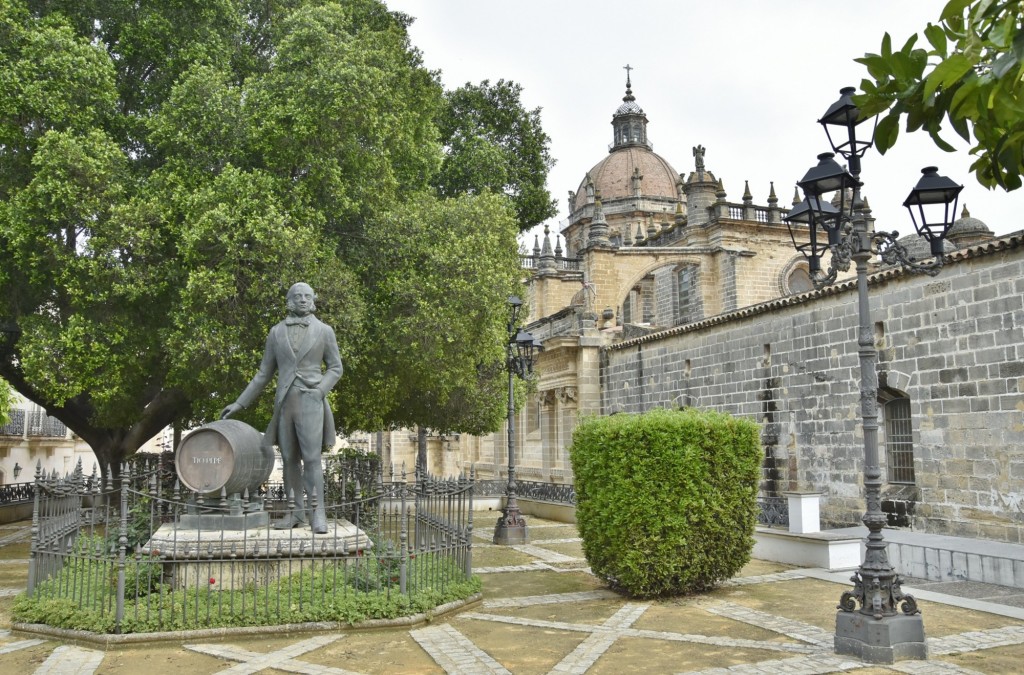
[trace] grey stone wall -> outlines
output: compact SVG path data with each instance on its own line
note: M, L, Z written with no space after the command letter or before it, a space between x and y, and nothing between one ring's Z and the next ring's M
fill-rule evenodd
M1015 542L1024 542L1024 238L1016 236L960 253L935 278L887 272L873 276L870 294L881 384L910 398L913 433L915 486L890 485L882 495L896 522L926 531ZM863 439L860 427L857 293L851 281L826 290L777 300L609 347L602 358L603 413L637 412L657 407L695 406L748 417L760 422L765 453L762 490L768 494L795 489L823 490L822 517L825 525L857 524L864 509L862 482ZM884 477L885 433L879 437Z

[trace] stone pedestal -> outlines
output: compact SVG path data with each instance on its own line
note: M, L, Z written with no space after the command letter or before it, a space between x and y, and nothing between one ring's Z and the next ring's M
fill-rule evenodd
M529 540L527 525L524 523L510 525L500 520L496 527L492 542L497 545L518 545L527 544Z
M820 508L819 504L821 493L817 491L794 491L782 493L788 498L789 531L798 534L816 533L820 531Z
M265 511L259 511L250 513L206 514L182 514L179 518L178 527L184 530L227 531L242 531L265 527L270 525L269 513Z
M173 588L189 588L214 586L225 591L254 584L258 586L297 573L312 560L317 564L347 564L362 552L373 548L373 544L366 533L346 520L328 520L328 533L316 534L307 526L283 531L264 526L240 530L214 530L185 527L182 523L162 525L142 549L142 555L164 566L164 578L170 580Z
M853 656L869 663L890 664L903 660L927 660L927 647L922 614L909 615L903 614L876 619L856 611L851 612L839 611L836 618L835 654Z

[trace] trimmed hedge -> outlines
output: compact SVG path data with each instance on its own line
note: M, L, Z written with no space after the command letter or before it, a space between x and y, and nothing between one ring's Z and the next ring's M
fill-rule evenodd
M701 592L734 575L750 560L756 516L756 500L762 452L756 423L719 413L687 409L679 411L658 410L638 415L623 414L585 420L575 430L570 451L577 498L576 519L587 560L595 574L635 597L651 597Z

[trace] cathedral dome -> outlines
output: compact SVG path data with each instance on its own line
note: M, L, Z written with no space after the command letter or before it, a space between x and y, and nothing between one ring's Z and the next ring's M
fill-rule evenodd
M569 208L574 212L593 202L595 193L599 191L602 201L606 204L615 200L634 197L638 194L645 197L661 198L675 201L678 197L679 175L667 161L653 151L647 135L647 119L642 109L636 102L632 92L627 66L626 92L622 103L612 116L613 140L609 155L593 166L583 179Z
M674 200L678 198L678 190L676 186L680 176L665 159L647 148L639 146L617 148L592 168L583 179L577 192L575 202L571 207L573 211L580 209L588 203L588 182L592 182L594 191L600 191L602 201L606 204L613 200L634 196L633 177L636 171L643 177L640 183L642 196L659 197Z

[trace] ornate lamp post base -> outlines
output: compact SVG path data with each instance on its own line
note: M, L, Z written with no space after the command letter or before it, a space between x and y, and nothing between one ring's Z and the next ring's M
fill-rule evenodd
M878 619L857 611L849 612L840 610L837 614L834 648L836 654L852 656L870 663L891 664L897 661L911 659L922 660L927 659L927 647L922 614L909 615L903 614L883 617Z
M503 510L503 515L499 517L493 537L493 543L500 545L517 545L529 543L529 536L526 522L520 513L517 506L506 506Z

